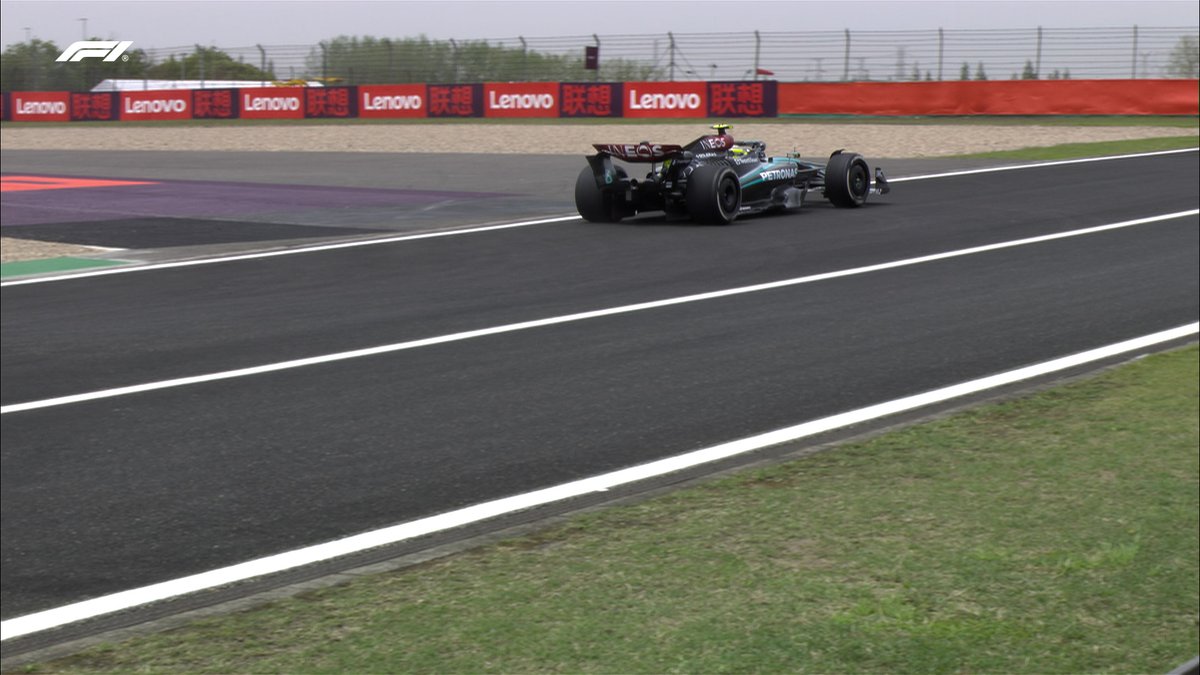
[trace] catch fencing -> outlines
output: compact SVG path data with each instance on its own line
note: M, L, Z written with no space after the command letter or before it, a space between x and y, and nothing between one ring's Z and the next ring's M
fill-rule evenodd
M439 82L621 80L659 81L776 79L791 82L999 80L1020 79L1147 79L1196 77L1196 46L1200 39L1200 27L1127 27L1104 28L946 29L891 31L738 32L495 38L484 40L398 40L363 38L337 38L314 45L259 45L220 49L237 60L260 67L278 79L333 78L344 84ZM145 50L153 63L194 54L195 46ZM598 69L586 68L585 51L589 46L598 49ZM194 64L190 77L203 75Z
M147 91L155 80L227 80L300 83L316 81L339 85L516 82L748 81L766 79L788 82L877 82L1093 79L1195 79L1198 75L1200 27L1126 27L1108 28L1046 28L981 30L835 31L785 32L761 31L491 38L480 40L409 38L337 37L307 45L202 46L158 47L136 43L117 60L86 59L75 64L57 61L63 46L34 39L7 47L0 59L0 87L5 91L88 91L107 79L139 79Z

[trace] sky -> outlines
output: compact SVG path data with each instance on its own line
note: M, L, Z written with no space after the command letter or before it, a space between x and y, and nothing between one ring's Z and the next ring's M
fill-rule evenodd
M131 40L136 48L172 47L199 44L221 47L312 44L340 35L471 39L567 36L769 31L981 29L1002 28L1086 28L1128 26L1189 27L1200 25L1200 5L1194 0L727 0L715 3L704 0L554 0L522 1L486 0L310 0L130 0L114 1L0 0L0 41L6 46L33 38L52 41L62 47L84 37Z

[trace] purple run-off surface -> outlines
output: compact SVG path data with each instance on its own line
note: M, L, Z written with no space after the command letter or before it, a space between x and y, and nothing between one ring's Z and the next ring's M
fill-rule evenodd
M112 220L131 217L220 218L242 219L264 214L302 213L319 209L388 207L417 208L451 200L471 201L507 196L499 193L386 189L192 181L162 181L145 185L6 192L0 198L0 222L4 227L42 224Z

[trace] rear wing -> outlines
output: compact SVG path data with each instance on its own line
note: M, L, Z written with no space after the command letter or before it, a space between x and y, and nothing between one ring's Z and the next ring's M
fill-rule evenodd
M638 162L647 163L660 162L679 155L683 152L683 146L673 145L643 142L636 144L592 144L599 154L613 156L628 162Z

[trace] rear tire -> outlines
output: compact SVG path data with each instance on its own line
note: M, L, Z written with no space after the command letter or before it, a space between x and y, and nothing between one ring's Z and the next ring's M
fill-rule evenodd
M615 223L620 221L622 216L616 207L616 199L612 193L603 191L597 185L595 175L590 166L581 171L577 179L575 189L575 204L580 215L589 222L604 223ZM624 172L618 168L618 179L624 179Z
M688 211L693 220L703 223L718 224L729 224L736 218L741 204L741 192L740 183L736 174L729 166L721 164L708 164L697 167L689 176L686 191L686 199Z
M839 153L831 156L825 170L825 191L827 199L837 207L852 208L861 206L865 203L870 190L870 173L868 165L861 155L854 153Z

